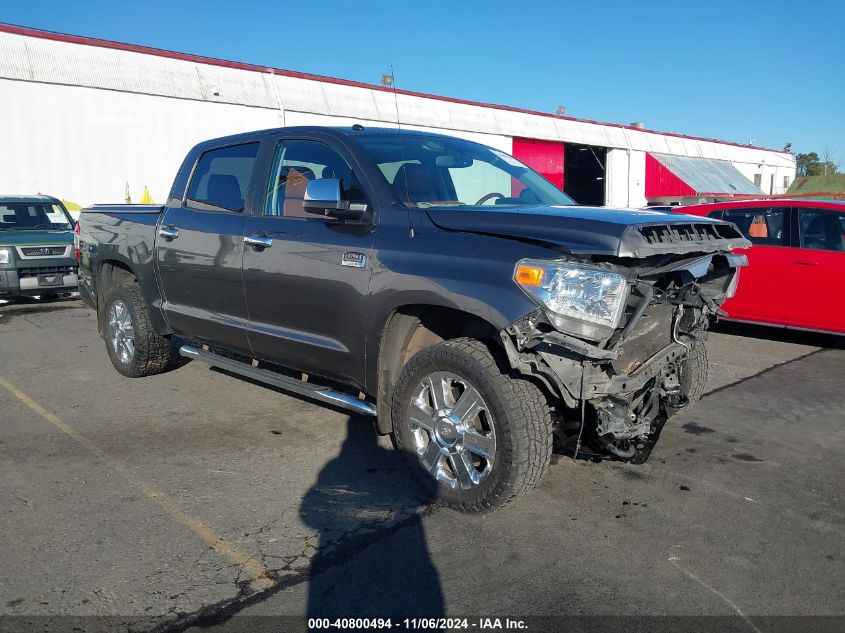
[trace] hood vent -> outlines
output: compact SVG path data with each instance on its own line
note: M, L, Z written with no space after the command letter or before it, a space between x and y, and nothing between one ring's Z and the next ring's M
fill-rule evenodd
M708 242L729 239L742 239L742 235L732 224L710 223L678 223L669 225L648 225L639 227L639 231L649 244L665 244L689 242Z

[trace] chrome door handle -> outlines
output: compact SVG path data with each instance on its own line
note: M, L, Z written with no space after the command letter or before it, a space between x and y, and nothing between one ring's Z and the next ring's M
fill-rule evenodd
M245 244L259 251L272 246L273 240L265 235L252 235L244 237L244 244Z
M178 238L179 234L179 230L175 226L172 225L165 227L160 227L158 233L160 237L168 241Z

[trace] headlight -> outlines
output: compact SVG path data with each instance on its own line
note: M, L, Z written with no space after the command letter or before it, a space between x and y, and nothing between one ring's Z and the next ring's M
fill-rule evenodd
M565 262L534 260L522 260L516 266L514 279L520 287L547 309L549 318L558 329L578 334L587 335L583 327L576 323L570 323L570 319L611 330L617 327L624 308L628 287L624 276L604 269Z
M11 251L7 248L0 248L0 264L7 264L11 263Z

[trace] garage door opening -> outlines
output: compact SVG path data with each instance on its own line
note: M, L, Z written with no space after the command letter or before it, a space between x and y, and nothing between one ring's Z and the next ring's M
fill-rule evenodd
M564 162L566 166L566 176L564 184L564 192L574 199L579 205L601 206L605 204L606 161L607 149L599 146L583 145L566 143Z

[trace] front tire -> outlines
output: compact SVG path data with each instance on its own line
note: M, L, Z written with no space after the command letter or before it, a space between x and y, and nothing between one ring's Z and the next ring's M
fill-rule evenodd
M552 423L549 408L543 392L533 382L508 374L482 342L474 339L462 338L444 342L419 352L403 368L394 390L393 407L394 435L397 446L402 451L428 491L448 506L460 511L475 513L489 512L502 507L534 488L549 465L552 451Z
M148 308L138 285L133 283L115 286L109 295L105 309L105 325L104 329L106 345L111 362L117 371L127 377L142 377L161 373L167 370L171 363L174 355L171 340L156 333L152 326Z
M705 341L698 339L690 339L687 358L681 363L679 380L681 393L688 398L690 404L699 400L704 393L708 377L709 364Z

